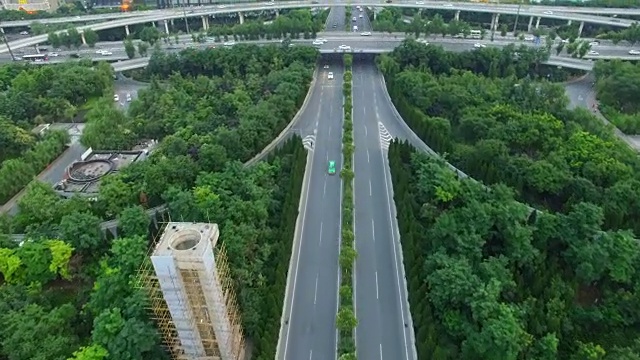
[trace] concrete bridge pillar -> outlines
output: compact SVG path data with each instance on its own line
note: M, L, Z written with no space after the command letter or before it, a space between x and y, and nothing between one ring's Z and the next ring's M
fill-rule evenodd
M584 27L584 22L583 20L580 24L578 31L578 37L580 37Z
M207 16L203 16L202 18L203 30L206 31L209 29L208 18Z
M238 12L239 18L239 22L240 24L244 24L245 19L243 14L242 12Z
M457 21L459 21L460 11L461 10L456 11L455 14L454 19Z
M275 12L276 17L279 17L279 9L276 9Z
M535 29L538 29L540 24L541 18L542 17L538 17L536 21Z
M170 33L169 28L169 22L166 20L164 20L164 25L165 31L168 35Z
M531 32L532 28L533 21L534 17L532 16L529 21L527 31L529 33Z
M498 27L499 21L499 18L500 14L493 14L491 26L491 30L495 32Z
M86 39L84 33L79 34L81 35L82 44L85 45L87 45Z
M175 27L174 23L174 19L170 19L171 28L174 29Z
M568 20L567 22L567 26L571 26L572 24L572 20Z
M126 36L130 36L130 30L128 25L125 25L125 30Z

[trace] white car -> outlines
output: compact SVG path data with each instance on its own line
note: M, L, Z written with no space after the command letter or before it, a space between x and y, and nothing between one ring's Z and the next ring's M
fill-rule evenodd
M126 100L127 102L131 102L132 100L131 94L129 93L127 93L126 96Z
M359 35L364 36L371 36L372 34L373 33L366 31L368 32L363 32Z
M223 45L226 46L233 46L237 43L234 41L226 41L228 42L224 42Z
M52 52L47 54L49 55L47 56L52 57L58 57L59 55L59 54L55 52Z
M335 77L334 76L332 72L329 72L328 75L328 79L331 80Z
M631 50L627 53L630 55L640 55L640 51L636 50Z
M544 14L548 15L552 15L554 13L551 11L545 11Z
M561 42L565 44L569 43L570 42L569 39L562 39Z
M321 38L316 38L316 42L317 41L324 43L327 43L328 41L327 39Z
M103 56L109 56L113 55L113 53L109 51L104 51L100 54Z
M479 43L475 43L474 46L474 48L486 48L486 45L484 44Z
M119 97L116 93L114 96L114 101L117 102L119 101Z
M101 54L106 51L108 50L98 50L94 53L99 54Z
M417 42L425 45L429 45L428 41L425 39L418 39Z
M528 35L524 37L524 40L527 41L534 41L535 39L536 38L532 35Z
M416 5L423 5L426 3L423 1L416 1Z
M363 15L361 14L360 13L359 18L363 18Z
M325 43L319 40L314 40L312 44L315 45L322 45Z
M21 30L20 35L29 35L29 32L27 31L22 31Z
M327 64L325 64L324 67L324 69L329 69L329 65Z
M592 46L597 46L601 44L597 41L592 41L594 42L590 42L589 45Z
M445 4L444 7L453 7L453 4Z
M599 55L599 53L595 51L592 50L588 52L588 55L592 55L596 56L594 55Z
M357 20L357 18L355 16L352 18L352 22L358 21Z
M341 50L351 50L351 47L347 45L340 45L339 48Z
M218 5L217 8L222 9L226 8L226 5L222 4L223 5Z

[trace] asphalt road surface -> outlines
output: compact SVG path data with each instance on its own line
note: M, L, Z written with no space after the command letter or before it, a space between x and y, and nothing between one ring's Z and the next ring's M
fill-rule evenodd
M331 27L335 18L339 26L333 31L318 34L318 37L324 38L329 41L318 47L322 50L337 50L340 45L349 45L356 53L358 49L365 49L392 50L405 38L402 34L375 33L371 36L361 36L361 27L370 32L370 25L366 16L361 19L357 16L357 21L359 28L359 33L350 33L344 32L344 8L337 7L332 9L326 24ZM476 44L483 44L487 47L503 47L511 44L520 45L535 46L532 42L522 41L506 38L496 37L494 41L487 40L457 39L449 37L443 38L439 36L430 36L423 40L430 43L440 45L451 51L463 51L476 49ZM58 51L59 56L50 58L49 63L65 62L72 53L88 58L95 58L114 61L128 59L121 42L106 42L97 44L96 49L83 48L78 51ZM599 55L588 55L584 58L595 60L612 56L629 57L628 51L639 49L628 44L614 45L608 42L603 42L599 45L593 46L591 50L596 51ZM167 52L175 52L183 49L196 47L200 48L224 46L217 42L195 43L189 37L180 40L179 44L163 45ZM313 39L294 39L291 43L299 45L312 45ZM278 43L280 40L261 40L259 41L242 41L237 43L261 44L268 43ZM0 62L7 62L11 61L9 54L0 54ZM97 49L110 51L113 55L105 56L97 54ZM580 61L580 59L573 59L563 50L559 56L571 60ZM31 49L25 54L31 54L36 52ZM551 54L555 56L555 50L552 50ZM631 56L636 57L640 60L640 56Z
M388 146L392 138L386 127L397 123L392 108L385 97L377 76L375 65L372 61L359 61L356 57L353 67L353 109L355 151L354 156L355 240L358 256L355 267L355 307L358 324L356 331L357 358L367 360L379 359L398 360L413 359L408 310L406 306L406 288L404 284L397 224L394 207L392 186L387 157ZM353 9L359 31L370 31L371 26L365 13L362 19L357 15L360 11Z
M290 313L285 324L279 353L281 358L293 360L308 359L335 359L337 340L336 319L338 300L338 263L341 210L342 182L338 172L342 165L341 156L341 147L343 107L342 83L343 71L341 63L330 63L330 69L319 71L312 95L301 119L306 124L314 124L316 131L308 134L312 142L312 165L309 171L306 205L301 211L302 230L299 241L299 252L293 266ZM336 162L337 173L333 176L327 173L328 162L332 160ZM327 74L331 70L335 76L333 80L328 79Z

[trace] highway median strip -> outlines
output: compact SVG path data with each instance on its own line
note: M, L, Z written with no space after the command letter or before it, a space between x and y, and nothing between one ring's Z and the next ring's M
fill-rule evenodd
M336 323L339 332L338 349L339 360L356 360L355 343L355 330L357 322L353 305L354 301L353 278L354 265L357 254L354 245L354 207L353 184L354 175L353 168L354 145L353 138L352 77L351 67L352 63L352 55L346 54L344 58L345 71L343 80L344 110L343 135L342 139L343 165L340 173L343 188L341 230L341 242L339 260L340 266L341 282L339 292L340 300Z

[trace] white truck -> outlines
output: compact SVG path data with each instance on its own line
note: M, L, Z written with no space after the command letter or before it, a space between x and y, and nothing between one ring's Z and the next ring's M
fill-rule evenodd
M359 26L355 25L353 27L353 32L357 32L358 31L358 27Z

